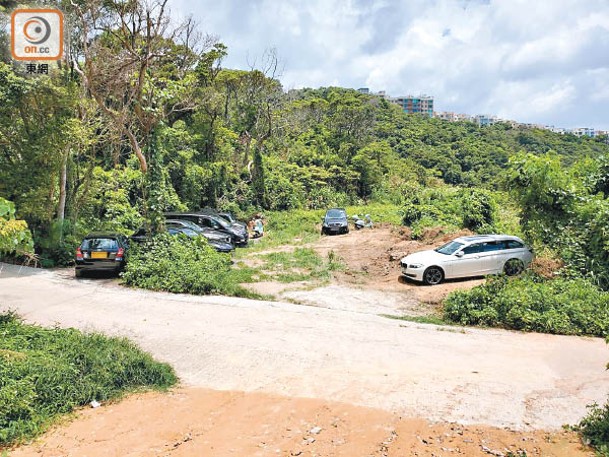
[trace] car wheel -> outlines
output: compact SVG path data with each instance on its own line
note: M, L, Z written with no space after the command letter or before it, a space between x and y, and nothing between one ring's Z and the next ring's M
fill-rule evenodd
M509 276L514 276L520 274L524 270L524 266L523 262L519 259L510 259L505 263L504 270L505 274Z
M325 229L323 227L321 230L321 234L322 236L326 235Z
M438 267L430 267L425 270L423 276L423 280L425 284L430 285L436 285L442 282L444 278L444 274L442 270Z

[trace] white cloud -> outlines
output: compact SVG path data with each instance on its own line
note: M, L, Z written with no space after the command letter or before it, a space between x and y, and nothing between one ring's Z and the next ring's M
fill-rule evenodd
M173 0L173 9L183 15L191 12L202 19L205 31L217 34L229 47L228 67L247 68L247 57L260 56L266 48L276 47L285 67L282 81L286 87L341 85L348 87L368 86L375 90L384 90L393 95L426 93L435 96L437 109L473 113L483 112L505 116L526 122L541 122L569 127L586 125L609 130L609 110L607 106L609 59L609 2L605 0L444 0L308 0L228 0L216 3L204 0L194 7L185 0Z

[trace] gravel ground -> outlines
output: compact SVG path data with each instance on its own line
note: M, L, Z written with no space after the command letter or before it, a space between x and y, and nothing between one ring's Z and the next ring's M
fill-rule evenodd
M609 352L603 339L527 334L494 330L441 327L403 322L343 308L333 309L223 297L197 297L126 289L107 279L73 279L69 273L45 271L0 264L0 308L17 310L27 321L47 325L69 326L130 337L158 358L173 364L185 385L221 390L239 390L338 401L385 410L407 417L418 417L436 421L455 421L462 424L484 424L515 429L558 429L564 424L575 424L585 413L585 406L593 401L604 402L609 391L609 377L605 369Z

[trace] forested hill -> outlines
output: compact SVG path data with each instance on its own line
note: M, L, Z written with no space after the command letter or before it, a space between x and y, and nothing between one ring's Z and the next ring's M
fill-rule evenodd
M177 89L168 102L185 106L166 113L150 134L141 140L150 168L146 174L156 173L160 184L155 191L163 209L220 206L246 212L261 208L280 210L345 204L372 199L388 199L399 204L401 195L411 184L427 185L439 179L449 184L471 187L501 188L503 171L510 156L522 151L538 154L554 151L568 164L582 157L599 157L609 152L609 146L601 139L580 138L537 129L513 128L507 124L480 127L470 122L451 122L403 113L400 108L381 99L342 88L303 89L283 92L279 83L258 71L213 70L213 61L205 72L202 65L181 77L193 87ZM34 228L50 224L62 208L66 220L87 220L89 225L109 218L133 228L140 223L145 176L126 136L82 91L80 77L66 69L52 69L50 76L27 76L4 62L0 66L0 195L15 203L18 211ZM189 100L174 99L182 95Z

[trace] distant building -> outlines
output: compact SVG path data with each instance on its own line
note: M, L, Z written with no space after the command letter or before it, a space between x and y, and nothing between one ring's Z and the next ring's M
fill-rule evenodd
M370 89L366 87L361 88L357 89L358 92L365 94L370 94Z
M423 114L433 118L433 109L434 101L433 97L425 95L421 95L417 97L412 96L402 96L394 98L391 101L401 106L404 112L411 114Z
M467 121L471 121L471 116L462 113L446 112L434 112L434 117L443 120L451 122Z
M572 129L570 133L571 133L579 137L586 136L593 138L596 137L596 133L595 129L591 128L574 128L576 129Z
M486 126L495 124L498 120L496 116L490 115L477 115L472 118L472 120L480 126Z

